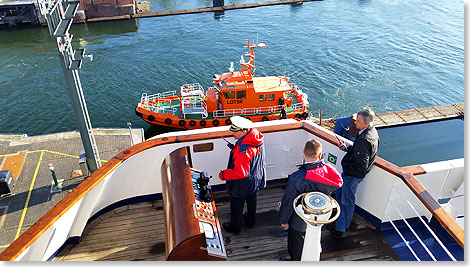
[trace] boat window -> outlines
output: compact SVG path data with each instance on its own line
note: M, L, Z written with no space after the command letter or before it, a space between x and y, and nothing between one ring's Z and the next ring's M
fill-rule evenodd
M228 99L235 99L235 91L227 91L223 92L225 98Z
M244 90L242 91L237 91L237 99L245 99L246 97L246 91Z
M223 81L220 82L216 84L219 89L221 89L226 86L226 83Z
M266 101L266 95L262 95L264 94L260 95L259 96L259 101L262 102Z
M275 94L268 94L268 101L273 101L275 98Z

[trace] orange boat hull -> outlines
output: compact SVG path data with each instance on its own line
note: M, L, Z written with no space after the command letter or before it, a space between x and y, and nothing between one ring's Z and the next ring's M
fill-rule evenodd
M205 119L183 119L171 114L163 114L154 112L144 109L138 106L135 111L137 116L141 117L145 121L152 125L164 126L172 128L181 129L199 129L211 127L223 126L230 125L230 117L223 118ZM271 114L267 115L240 115L249 119L254 122L268 121L275 120L279 120L280 118L279 114ZM288 113L286 118L291 118L299 120L308 118L307 108L302 109L297 112Z

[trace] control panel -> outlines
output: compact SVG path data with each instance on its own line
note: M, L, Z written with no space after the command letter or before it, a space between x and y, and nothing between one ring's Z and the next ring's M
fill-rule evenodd
M209 183L210 178L206 173L191 169L192 182L195 196L195 202L193 205L195 216L199 221L201 233L205 233L206 239L206 244L208 249L208 253L214 255L226 257L226 252L223 243L223 239L219 221L217 216L215 203L213 199L211 187Z

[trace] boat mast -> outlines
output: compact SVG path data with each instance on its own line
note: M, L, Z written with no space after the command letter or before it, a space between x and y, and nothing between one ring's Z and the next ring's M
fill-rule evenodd
M250 76L248 78L250 81L255 74L255 72L256 66L255 68L254 62L255 54L254 49L259 47L260 48L267 48L267 47L264 43L260 43L256 45L250 45L250 40L247 40L247 46L243 46L250 48L250 52L249 54L245 54L244 56L249 58L249 62L248 63L244 62L244 60L240 62L241 66L242 66L241 73L246 76Z
M38 3L41 13L46 19L51 36L56 38L61 66L63 70L68 92L79 129L80 134L87 158L87 164L90 171L93 172L101 166L101 163L86 105L85 99L80 81L78 70L81 68L82 60L85 57L92 59L92 55L85 55L85 49L74 50L72 46L72 36L68 32L71 25L79 4L80 0L39 0Z

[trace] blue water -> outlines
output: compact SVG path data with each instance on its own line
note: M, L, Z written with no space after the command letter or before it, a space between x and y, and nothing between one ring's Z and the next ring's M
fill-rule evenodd
M460 119L453 119L427 123L423 123L404 126L379 129L380 142L378 154L381 157L399 166L405 166L429 163L439 161L456 159L464 157L464 121Z
M80 75L93 127L125 127L128 120L135 127L149 128L148 124L134 114L134 109L143 92L154 93L177 89L182 83L199 82L206 88L211 85L212 74L226 72L233 60L237 68L239 59L246 50L243 46L248 38L265 43L270 47L259 52L256 57L257 75L275 75L287 73L295 83L309 95L311 115L318 116L318 109L322 109L324 118L348 116L365 106L372 107L377 113L398 110L464 102L464 14L463 1L396 1L380 0L374 1L324 0L295 6L285 5L227 11L223 14L205 13L121 21L73 25L70 31L74 36L74 48L85 47L94 57L93 62L85 61ZM49 35L47 27L0 32L0 132L33 135L73 130L77 129L57 56L55 41ZM152 0L152 11L193 8L211 6L212 0L158 1ZM226 1L226 5L254 1Z

